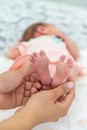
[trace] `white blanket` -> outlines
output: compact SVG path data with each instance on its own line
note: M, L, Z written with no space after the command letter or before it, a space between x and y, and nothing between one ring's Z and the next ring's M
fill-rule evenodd
M9 70L9 68L12 64L13 62L14 61L7 58L0 56L0 73L2 73Z
M76 83L76 96L69 110L67 115L64 117L60 119L56 122L48 123L40 125L34 128L33 130L87 130L87 75L86 75L87 73L87 69L86 67L84 71L85 75L85 76L78 78L78 79ZM11 109L13 110L3 111L1 109L0 114L0 121L1 121L7 118L12 115L15 111L17 109ZM81 57L78 62L82 63L81 64L86 66L87 67L87 50L83 50L85 51L81 51ZM14 61L11 61L6 64L7 66L7 68L5 68L6 71L9 67L13 62ZM5 69L3 67L1 68ZM4 70L3 71L4 73Z

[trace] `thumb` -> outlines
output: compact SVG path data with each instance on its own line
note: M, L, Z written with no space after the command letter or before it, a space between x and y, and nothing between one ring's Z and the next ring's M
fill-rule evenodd
M60 85L56 88L51 90L54 96L53 100L57 100L57 99L65 94L66 94L75 86L74 82L67 82L65 83L64 83Z

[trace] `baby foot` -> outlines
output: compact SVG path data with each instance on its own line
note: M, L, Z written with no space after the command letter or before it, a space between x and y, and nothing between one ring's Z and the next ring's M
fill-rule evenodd
M51 79L49 69L48 63L49 65L49 60L46 55L44 51L40 51L40 54L38 54L34 53L31 58L31 63L32 61L33 66L35 69L37 76L37 77L41 82L43 85L49 85L51 83Z
M60 59L56 66L56 73L52 82L52 88L53 88L62 83L66 81L68 77L70 72L73 65L72 59L71 58L67 58L67 59L66 61L66 56L62 56L61 58L60 56Z

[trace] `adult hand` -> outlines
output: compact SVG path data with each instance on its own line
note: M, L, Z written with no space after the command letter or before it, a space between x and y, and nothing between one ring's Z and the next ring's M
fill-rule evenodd
M11 117L7 120L3 121L0 125L0 129L4 130L8 129L7 130L11 129L14 130L16 129L21 130L25 130L31 129L37 125L42 123L51 121L55 121L59 118L67 114L67 112L71 104L74 97L74 90L75 89L71 88L75 86L71 83L65 83L54 89L46 91L39 92L32 96L31 98L20 112ZM59 101L58 100L62 95L66 95L67 94L63 100Z
M0 93L0 109L9 109L24 105L26 104L26 103L29 99L31 95L31 88L35 88L32 86L35 86L35 84L40 84L36 82L37 83L28 82L30 81L25 81L25 83L21 84L19 85L21 86L17 86L17 88L12 91L11 91L7 93Z
M29 60L28 61L21 69L17 70L11 70L4 73L0 75L0 109L8 109L23 105L28 101L31 95L31 91L35 92L38 89L35 89L36 86L41 87L41 85L37 82L33 83L33 79L30 79L30 78L29 74L31 70Z
M72 82L68 82L66 83L61 85L54 89L45 91L39 92L32 96L25 106L24 105L24 109L26 109L32 113L32 119L35 124L33 124L33 126L37 125L41 123L53 121L55 121L61 117L66 115L71 104L73 100L75 95L74 84ZM65 95L66 95L63 99L62 101L58 100L61 96Z

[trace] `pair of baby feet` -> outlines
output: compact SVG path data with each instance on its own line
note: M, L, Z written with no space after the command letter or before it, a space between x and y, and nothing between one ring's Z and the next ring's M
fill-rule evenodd
M11 70L18 70L16 69L20 70L20 67L22 71L20 72L24 72L21 74L27 76L28 74L27 81L35 82L33 83L33 87L31 87L31 93L35 93L40 90L43 89L43 90L50 89L56 87L60 84L68 80L70 76L71 68L72 70L73 63L72 59L68 57L63 55L63 57L62 55L56 65L56 72L53 78L50 75L49 66L49 62L50 62L44 51L40 51L39 55L38 53L34 53L30 56L28 55L20 57L16 60L10 69ZM36 82L35 80L36 78ZM41 82L41 86L40 84ZM32 79L34 80L31 80Z
M42 89L46 89L53 88L57 87L58 85L68 80L71 69L72 69L73 63L72 59L63 55L63 57L62 55L56 65L56 72L53 79L51 78L49 70L49 62L50 62L44 51L40 51L40 53L39 54L35 53L32 54L30 58L31 63L35 71L35 74L33 74L33 77L37 79L41 82L42 86Z

